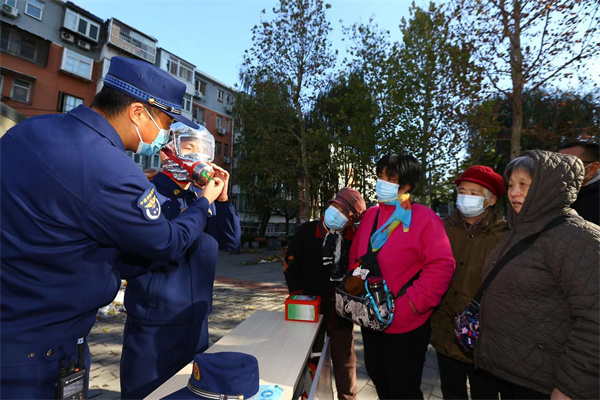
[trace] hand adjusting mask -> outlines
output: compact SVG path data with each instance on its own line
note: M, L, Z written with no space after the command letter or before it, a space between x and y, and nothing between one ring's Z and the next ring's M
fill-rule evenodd
M161 161L164 173L169 176L178 181L187 182L191 181L203 187L214 175L214 169L207 163L213 160L214 156L214 138L207 129L203 126L198 129L194 129L180 123L173 125L173 133L172 140L165 146L161 152Z

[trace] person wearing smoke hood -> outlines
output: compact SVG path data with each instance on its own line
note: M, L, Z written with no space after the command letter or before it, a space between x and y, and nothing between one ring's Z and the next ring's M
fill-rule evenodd
M488 254L499 242L507 228L503 209L497 203L498 199L504 195L506 191L502 177L487 166L476 165L469 168L455 181L458 193L455 212L444 220L444 226L451 245L456 263L456 269L450 286L437 310L433 313L431 321L432 334L430 341L436 350L440 374L441 388L444 399L467 399L467 376L469 381L471 399L489 399L498 397L498 386L495 377L484 371L474 369L472 354L465 353L454 338L454 321L457 314L464 310L481 286L483 265Z
M239 218L228 198L227 190L229 173L211 162L214 152L214 139L207 128L193 129L180 124L173 126L174 130L172 139L161 152L162 170L152 180L162 212L170 220L177 217L198 200L201 190L196 182L192 182L189 170L199 163L224 182L222 192L210 206L200 236L182 257L166 265L153 265L149 260L140 261L124 260L120 272L127 281L125 304L128 313L124 334L120 376L122 398L144 398L191 361L196 353L200 353L208 348L208 317L212 308L212 295L218 249L232 251L239 247L241 234ZM140 266L145 262L150 262L150 272Z

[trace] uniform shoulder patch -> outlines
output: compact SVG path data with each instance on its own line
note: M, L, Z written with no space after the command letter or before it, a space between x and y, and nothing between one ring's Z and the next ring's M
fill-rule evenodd
M137 204L138 208L140 208L144 217L148 220L151 221L157 220L160 216L161 212L161 206L156 195L156 188L152 185L148 187L138 199Z

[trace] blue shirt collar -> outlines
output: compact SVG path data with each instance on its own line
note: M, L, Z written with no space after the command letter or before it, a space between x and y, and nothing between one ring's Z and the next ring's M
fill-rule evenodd
M83 105L80 105L67 113L69 115L78 119L100 134L105 137L116 147L124 151L126 150L123 141L114 128L108 121L106 118L90 108Z
M168 176L160 172L152 179L152 183L158 188L163 189L158 191L166 196L168 192L168 197L173 198L178 198L189 196L194 196L195 199L200 193L200 189L196 187L192 184L188 190L183 189L175 182Z

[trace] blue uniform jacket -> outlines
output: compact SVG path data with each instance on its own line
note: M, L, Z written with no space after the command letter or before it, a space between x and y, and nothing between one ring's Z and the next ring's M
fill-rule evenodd
M161 212L152 186L139 167L125 152L124 144L114 129L104 117L87 107L80 106L66 114L41 116L28 119L15 126L0 139L1 197L1 266L0 276L1 302L0 313L1 325L2 397L51 397L58 367L49 364L74 353L76 338L87 335L94 323L97 309L113 300L120 285L120 278L114 267L119 254L124 251L163 262L175 261L193 244L204 230L209 203L203 198L191 205L185 213L170 221ZM48 365L52 372L40 372L39 378L22 376L29 386L20 393L21 384L8 382L8 373L15 365L30 368L36 365ZM47 382L53 382L49 394L46 388Z
M204 231L184 255L172 262L159 266L153 265L151 272L128 278L128 273L123 271L124 278L128 280L125 298L125 307L129 316L140 322L146 321L150 324L183 324L205 317L210 312L213 286L218 249L232 251L239 247L241 234L238 216L230 202L216 202L211 205ZM163 215L168 219L176 219L181 213L185 214L190 206L195 203L201 190L193 186L193 191L183 190L166 175L159 173L152 181L156 188ZM195 307L190 309L191 304Z
M208 347L208 317L212 309L212 297L218 249L233 250L238 248L241 235L239 218L230 202L216 202L211 205L205 230L185 254L176 261L159 266L153 264L151 272L140 268L131 268L127 265L123 265L122 274L128 279L125 300L128 316L126 324L121 362L121 394L124 399L145 397L192 360L195 353L203 351ZM159 173L152 181L156 187L163 214L169 219L174 219L196 202L201 190L192 186L190 190L183 190L166 175Z

